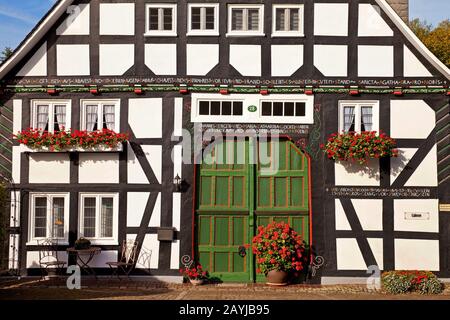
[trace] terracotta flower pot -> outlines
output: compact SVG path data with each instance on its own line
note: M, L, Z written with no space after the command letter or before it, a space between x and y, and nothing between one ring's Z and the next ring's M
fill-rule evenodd
M204 282L204 280L203 279L197 280L199 279L190 279L190 283L195 286L198 286L203 284Z
M267 283L268 285L279 286L284 286L288 284L288 273L284 271L272 270L268 272L267 276L266 274Z

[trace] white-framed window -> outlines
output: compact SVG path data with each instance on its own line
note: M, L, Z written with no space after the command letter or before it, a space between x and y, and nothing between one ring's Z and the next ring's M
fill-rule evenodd
M205 3L201 4L197 4L189 3L188 6L188 31L187 35L190 36L200 35L201 36L219 36L219 4L211 4Z
M57 132L64 130L69 130L71 126L71 100L31 100L31 127L43 131L47 131L52 133Z
M306 113L306 103L303 101L261 101L261 116L264 117L305 117Z
M177 4L163 3L157 4L152 3L146 5L146 35L151 36L177 36Z
M79 236L89 239L92 243L103 244L118 244L118 193L104 193L99 194L87 193L81 193L80 197Z
M69 193L30 193L30 211L29 244L37 244L37 240L52 239L60 241L61 245L68 242L69 221Z
M277 37L277 36L281 37L285 36L290 37L297 37L304 36L303 26L304 20L304 5L273 5L273 25L272 36Z
M90 132L105 129L109 129L119 133L120 129L120 100L81 100L81 129L86 130Z
M228 32L227 36L264 36L264 6L255 4L234 4L228 6Z
M191 122L196 123L249 123L253 124L257 123L266 124L314 124L314 96L302 94L270 94L270 96L266 96L258 94L234 94L229 96L225 96L219 93L193 93L191 103Z
M357 132L366 131L379 131L379 101L339 101L339 132L346 132L353 131Z

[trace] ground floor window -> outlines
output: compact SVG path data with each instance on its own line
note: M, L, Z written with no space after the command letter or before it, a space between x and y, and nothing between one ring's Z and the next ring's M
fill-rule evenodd
M117 243L118 215L118 201L117 194L81 194L80 199L80 226L79 230L80 236L89 239L93 242L104 244Z
M30 241L35 241L48 238L61 240L62 241L67 241L68 237L68 224L69 202L69 198L67 193L57 193L53 194L31 194L30 209L31 209L30 220Z

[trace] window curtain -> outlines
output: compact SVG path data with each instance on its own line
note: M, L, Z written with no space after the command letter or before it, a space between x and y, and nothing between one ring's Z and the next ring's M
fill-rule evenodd
M45 197L37 197L36 199L35 197L34 210L34 237L39 238L43 238L47 237L47 198Z
M259 10L257 9L249 9L248 12L248 30L253 31L257 31L259 28Z
M298 9L290 9L290 31L299 31L300 22L299 11Z
M373 126L373 122L372 107L362 107L361 110L361 131L372 131Z
M104 117L103 122L104 122L104 126L103 127L110 130L114 130L115 128L115 106L113 105L105 105L103 108Z
M277 10L276 8L276 30L279 31L285 31L285 9L278 8Z
M55 108L55 131L62 131L65 126L66 128L66 106L62 105L56 105Z
M53 202L52 229L52 237L57 238L64 238L64 198L53 198Z
M84 205L83 216L84 214L83 221L83 233L84 237L93 238L97 235L95 234L96 224L96 198L94 197L85 197L83 205Z
M113 198L102 198L101 201L101 213L100 220L101 224L100 235L103 238L109 238L113 236Z
M37 124L37 129L45 131L48 131L49 110L49 106L47 105L38 105L37 108L37 121L36 126Z
M344 128L343 128L345 132L354 131L355 129L355 108L353 107L344 107Z
M97 130L98 110L98 106L96 105L87 105L86 108L86 130L90 131L94 131Z
M232 30L236 30L238 31L243 30L243 10L241 9L233 9L232 12Z

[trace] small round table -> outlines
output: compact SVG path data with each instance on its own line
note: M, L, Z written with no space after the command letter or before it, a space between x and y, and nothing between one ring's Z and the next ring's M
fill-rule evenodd
M101 248L97 247L91 247L87 249L76 249L75 247L71 247L66 250L68 254L75 254L76 256L77 264L80 268L80 269L85 271L88 275L93 275L96 279L97 277L94 270L89 266L89 262L90 263L94 257L94 256L100 254L101 250Z

